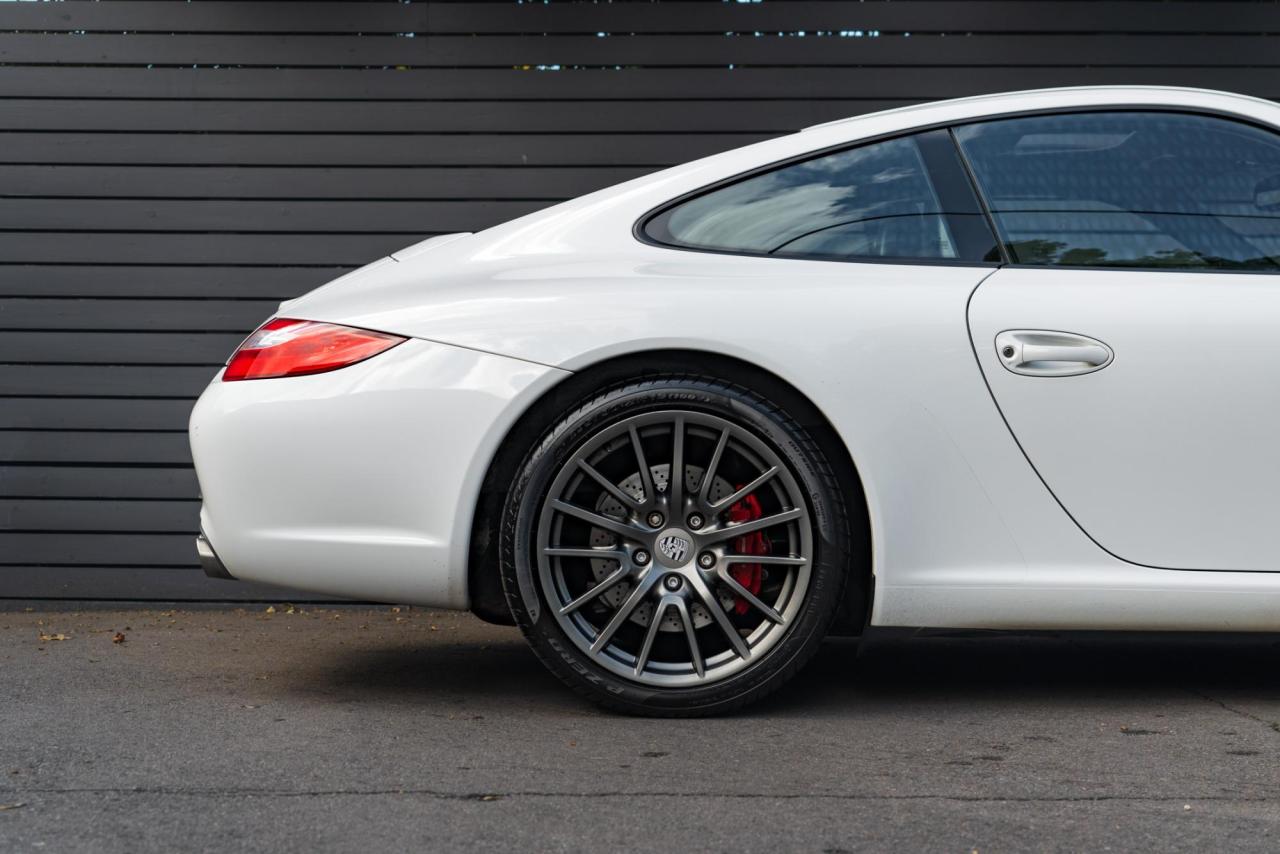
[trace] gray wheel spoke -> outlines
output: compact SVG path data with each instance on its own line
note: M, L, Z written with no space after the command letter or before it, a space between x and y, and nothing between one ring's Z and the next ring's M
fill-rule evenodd
M652 473L647 462L637 429L631 425L629 432L631 443L636 459L645 501L650 505L655 501L655 492Z
M805 515L804 510L794 508L748 522L727 526L706 534L700 541L704 544L714 543L798 519Z
M578 460L578 466L612 496L625 506L641 510L643 504L617 486L596 469L584 460Z
M628 539L635 540L642 532L637 528L627 523L566 502L555 498L550 504L554 509L562 513L575 517Z
M651 568L637 580L635 587L628 597L623 601L605 627L600 631L591 647L591 652L596 655L606 646L619 629L648 594L660 573Z
M778 474L779 466L773 466L729 496L711 505L713 510L718 510L725 507L730 507L757 489Z
M555 557L577 557L620 560L627 558L627 553L618 549L609 548L605 549L589 548L570 548L549 547L541 549L544 555Z
M759 611L772 622L779 625L785 622L784 618L773 608L766 604L733 577L725 567L721 567L718 573L720 579L738 595Z
M696 633L692 618L684 599L678 596L670 596L671 604L677 609L686 637L692 664L698 677L701 678L705 676L705 665L699 644L696 637Z
M685 420L679 417L674 420L673 431L673 444L672 461L668 478L669 505L672 518L670 522L674 524L682 524L685 476L684 463Z
M796 566L805 566L809 561L804 557L764 555L725 555L718 560L723 563L729 564L736 563L751 563Z
M647 664L652 647L660 628L661 622L670 606L669 598L664 596L655 609L642 646L637 656L634 672L635 676L641 676Z
M715 595L700 577L694 574L688 577L691 585L714 620L719 626L740 658L747 661L751 656L751 652L745 641L740 635Z
M730 430L726 427L721 434L711 458L703 474L698 499L699 503L705 507L711 506L708 499L714 478L730 435Z
M625 578L629 571L629 566L623 564L601 581L584 593L560 608L560 615L569 614L597 598Z

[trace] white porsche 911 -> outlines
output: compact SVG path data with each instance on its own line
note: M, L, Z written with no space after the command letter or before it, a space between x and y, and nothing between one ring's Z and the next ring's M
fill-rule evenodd
M238 349L195 406L190 435L203 498L199 551L210 574L282 584L341 596L471 610L488 620L518 623L544 663L571 686L616 710L686 716L728 711L778 688L804 664L834 624L855 632L863 626L1277 631L1280 613L1280 104L1230 94L1158 87L1099 87L1003 94L918 106L834 122L640 178L478 233L433 237L287 303Z

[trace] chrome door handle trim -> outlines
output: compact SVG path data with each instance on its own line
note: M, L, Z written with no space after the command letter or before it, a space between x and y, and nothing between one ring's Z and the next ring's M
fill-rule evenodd
M1096 339L1073 333L1045 330L1005 330L995 337L996 356L1007 370L1019 375L1049 377L1075 376L1095 372L1109 365L1114 360L1114 353L1108 345Z

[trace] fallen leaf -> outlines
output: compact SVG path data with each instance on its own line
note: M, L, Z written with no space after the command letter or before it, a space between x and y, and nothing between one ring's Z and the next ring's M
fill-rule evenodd
M117 632L113 635L112 642L115 644L121 644L125 643L126 639L126 635L121 632Z
M21 808L27 805L25 802L13 802L15 803L0 804L0 811L6 811Z
M272 614L276 613L276 610L274 606L269 606L265 609L265 613Z
M51 634L39 633L39 641L64 641L70 639L70 636L62 633Z

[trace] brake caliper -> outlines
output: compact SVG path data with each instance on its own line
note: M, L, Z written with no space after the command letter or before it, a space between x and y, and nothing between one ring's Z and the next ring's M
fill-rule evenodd
M731 577L754 595L758 595L762 587L764 576L763 565L756 563L735 563L729 570ZM762 531L756 531L734 538L734 548L738 555L768 555L771 550L771 544ZM730 507L728 513L729 521L736 524L753 521L763 516L763 510L759 501L754 495L748 495ZM747 613L749 606L746 600L739 596L735 596L734 612L741 616Z

